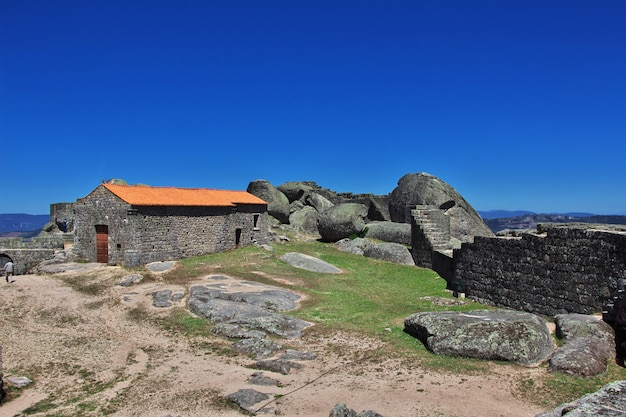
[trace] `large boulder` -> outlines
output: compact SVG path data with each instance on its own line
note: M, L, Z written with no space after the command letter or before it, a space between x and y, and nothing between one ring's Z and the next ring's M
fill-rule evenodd
M289 217L290 211L288 198L279 190L266 180L257 180L250 182L246 191L260 198L268 203L268 214L280 221L281 223L286 224L289 222Z
M300 209L292 212L289 217L289 224L295 228L300 230L306 233L314 234L318 234L317 220L318 222L319 215L318 211L314 208L309 206L305 206ZM293 202L292 205L293 208Z
M314 192L310 192L305 196L304 200L307 205L313 207L317 211L321 213L329 208L335 206L332 202L320 194Z
M493 233L473 207L451 186L433 175L422 173L405 174L398 182L397 186L390 195L389 210L391 221L403 223L411 223L411 208L417 205L434 206L444 211L450 218L450 230L452 236L464 242L472 241L474 236L494 237Z
M364 230L366 225L365 220L367 213L367 207L362 204L354 203L346 203L333 206L321 213L318 220L318 231L324 241L331 242L335 242L341 239L360 234Z
M349 253L359 255L364 255L365 248L370 245L374 244L370 239L362 238L356 238L354 239L347 238L339 240L335 244L336 248L342 252Z
M287 182L276 187L288 198L289 202L300 200L304 200L305 196L310 192L314 190L314 187L304 182Z
M387 242L383 242L381 243L373 243L364 247L363 255L367 257L395 263L402 265L415 265L415 263L410 252L407 247L399 243Z
M411 245L411 225L407 223L400 223L388 221L374 221L366 225L367 228L366 237L369 238L381 240L387 242L392 242L407 245Z
M508 310L478 310L467 312L426 312L414 314L405 319L405 331L417 338L434 354L493 360L506 360L526 366L537 365L547 360L554 351L553 341L545 321L538 316L530 313Z
M626 381L622 380L609 383L594 393L588 394L570 403L563 404L551 411L538 414L534 417L559 417L563 416L580 417L592 416L597 417L623 417L626 412Z
M563 340L564 344L556 350L549 363L552 371L565 373L577 376L588 377L599 375L606 371L609 361L615 356L615 346L613 328L598 317L580 314L562 314L555 316L556 336Z

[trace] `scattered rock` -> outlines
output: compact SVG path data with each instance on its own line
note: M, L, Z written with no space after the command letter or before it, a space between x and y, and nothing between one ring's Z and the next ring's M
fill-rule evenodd
M588 416L601 417L623 417L626 413L626 381L622 380L609 383L594 393L586 395L575 401L561 405L552 411L537 414L535 417L559 417L563 416L576 417L584 417Z
M282 349L282 345L276 343L264 337L262 338L248 338L237 341L232 346L233 350L255 357L255 359L262 359L267 358L273 355L278 351Z
M369 410L365 410L358 413L352 409L348 407L343 403L337 403L330 412L329 417L383 417L383 416L374 411Z
M291 349L287 349L282 356L282 360L288 360L307 361L316 359L316 354L312 352L302 352L295 350Z
M254 366L256 369L260 369L283 374L284 375L288 375L292 369L299 369L303 367L298 363L282 359L267 359L265 360L257 361Z
M324 261L309 255L293 252L285 253L281 258L281 260L295 267L313 272L336 274L343 272L340 269Z
M120 286L126 287L141 282L143 278L143 276L139 274L131 274L126 276L117 284Z
M546 322L538 316L530 313L508 310L479 310L467 312L427 312L414 314L405 319L405 331L417 338L432 352L440 355L457 356L491 360L505 360L528 366L536 365L548 359L553 353L554 345Z
M145 267L150 271L155 273L159 273L168 271L173 268L176 263L176 261L161 261L159 262L154 262L146 264Z
M266 376L260 371L252 373L254 374L249 378L247 382L252 385L271 386L278 386L281 382L271 377Z
M173 305L170 301L172 296L172 290L161 290L153 293L152 294L153 299L152 304L154 307L161 308L171 307Z
M6 378L6 380L9 384L17 388L23 388L31 384L32 384L33 381L26 377L10 377Z
M267 400L270 398L267 394L256 391L252 389L241 389L234 393L227 395L226 399L234 403L244 410L250 413L254 414L254 405L262 401Z

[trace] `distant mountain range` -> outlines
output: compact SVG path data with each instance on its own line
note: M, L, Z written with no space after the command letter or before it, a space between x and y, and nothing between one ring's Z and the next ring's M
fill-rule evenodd
M626 215L597 215L590 213L583 213L575 212L559 214L538 214L527 211L516 211L493 210L489 211L478 211L485 222L494 233L508 229L535 229L538 223L572 223L576 222L583 223L613 224L618 225L626 225Z
M49 222L50 215L11 214L0 214L0 237L30 237L38 235L45 224Z

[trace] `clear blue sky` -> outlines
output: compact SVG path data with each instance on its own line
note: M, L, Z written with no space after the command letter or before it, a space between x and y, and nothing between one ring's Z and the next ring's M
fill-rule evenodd
M276 186L288 181L312 180L324 187L343 192L386 194L392 191L403 174L426 171L453 185L477 210L522 209L540 212L583 211L602 214L626 214L626 1L520 1L272 0L266 1L212 0L93 0L0 0L0 140L2 150L0 213L48 214L50 203L73 201L90 193L103 179L122 178L130 183L245 190L250 181L264 178Z

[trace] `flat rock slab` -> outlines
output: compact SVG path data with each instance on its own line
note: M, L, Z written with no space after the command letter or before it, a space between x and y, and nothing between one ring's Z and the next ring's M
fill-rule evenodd
M68 272L84 272L106 267L107 265L103 263L81 263L69 262L67 263L62 263L43 265L38 268L38 273L47 273L52 274Z
M173 268L176 262L177 261L162 261L160 262L154 262L146 264L145 266L149 271L158 273L161 272L165 272Z
M332 274L338 274L342 272L341 270L333 265L312 256L295 252L290 252L285 254L281 258L281 260L297 268L307 270L313 272Z
M257 391L252 389L241 389L234 393L227 395L226 399L236 404L241 408L246 411L254 415L255 413L254 405L269 399L269 395Z
M502 360L514 362L526 366L534 366L547 360L554 351L553 341L545 321L538 316L530 313L508 310L479 310L468 312L427 312L414 314L405 319L405 331L419 339L431 351L435 354L493 360Z
M304 329L312 324L282 313L282 312L297 308L301 296L292 291L251 281L242 281L221 275L208 277L208 284L191 287L188 302L188 307L193 313L206 318L215 323L228 323L229 327L221 326L226 330L240 334L245 334L250 331L257 330L283 337L290 338L299 337ZM239 331L231 325L239 326Z

